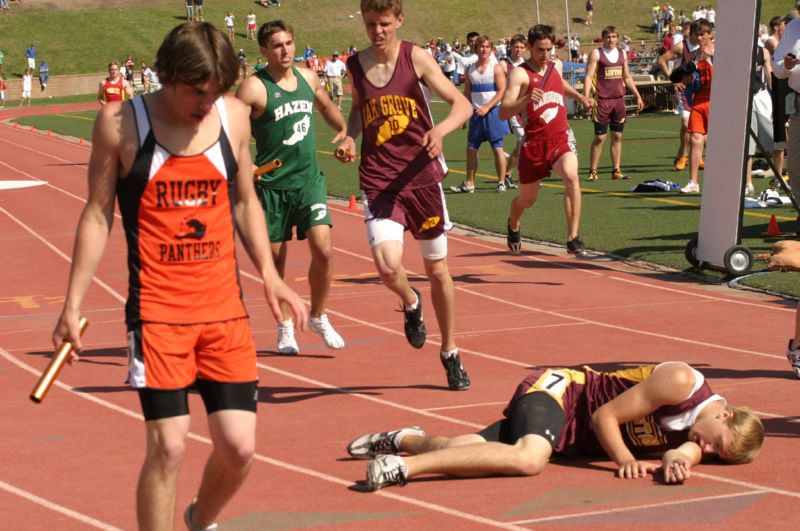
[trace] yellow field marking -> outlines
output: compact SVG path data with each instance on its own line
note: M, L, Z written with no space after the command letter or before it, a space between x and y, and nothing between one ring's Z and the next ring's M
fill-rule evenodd
M51 116L57 116L70 119L80 119L90 121L94 121L95 119L94 117L90 118L85 116L74 114L69 114L59 113Z
M41 307L36 301L33 296L12 296L10 297L0 297L0 303L5 303L16 304L23 309L37 309Z

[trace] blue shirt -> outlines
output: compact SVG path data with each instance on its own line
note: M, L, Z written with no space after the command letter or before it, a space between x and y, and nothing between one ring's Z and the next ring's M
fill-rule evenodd
M31 47L26 50L26 56L29 58L35 58L36 56L36 52L34 48L35 47Z

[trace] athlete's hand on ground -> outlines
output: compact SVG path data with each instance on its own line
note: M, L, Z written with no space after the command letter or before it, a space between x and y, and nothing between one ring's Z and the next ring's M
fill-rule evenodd
M643 461L635 460L625 462L619 465L617 473L620 478L645 478L649 472L652 472L658 469L659 465Z
M78 354L81 349L80 330L78 314L65 311L61 315L52 335L52 339L54 350L58 349L65 339L73 344L74 349L67 361L71 364L75 361L79 360Z
M662 464L661 469L666 483L682 483L691 477L691 464L683 457L672 459L665 459Z
M341 162L345 163L353 161L356 159L356 147L354 138L345 135L333 155Z
M425 133L425 134L422 140L422 144L427 150L429 157L433 159L437 157L442 153L443 145L443 135L437 126Z

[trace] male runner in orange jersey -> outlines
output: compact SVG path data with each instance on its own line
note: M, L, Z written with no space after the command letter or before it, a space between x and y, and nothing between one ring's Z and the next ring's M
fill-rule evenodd
M285 303L302 329L308 316L300 298L281 281L272 261L263 214L253 186L249 121L246 106L227 94L239 71L230 41L211 24L190 22L173 29L159 48L156 65L164 89L127 102L110 102L102 108L95 122L89 168L89 199L79 221L66 301L53 335L54 345L67 338L81 351L77 325L81 304L104 251L114 214L114 197L117 193L127 239L130 286L126 310L131 385L138 390L146 425L147 450L137 489L137 520L140 529L173 529L176 501L176 482L189 430L188 389L194 385L204 400L213 447L196 497L183 515L189 529L215 529L214 520L247 477L255 447L257 375L255 350L241 293L234 250L234 224L262 280L268 306L276 320L281 316L280 303Z

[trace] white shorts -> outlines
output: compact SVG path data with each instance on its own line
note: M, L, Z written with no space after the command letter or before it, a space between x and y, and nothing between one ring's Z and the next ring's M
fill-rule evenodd
M22 96L20 96L24 99L27 98L31 98L31 91L29 90L23 90L22 92Z
M382 242L392 240L404 244L404 236L405 228L402 224L390 219L384 218L376 218L372 217L366 201L363 201L367 237L372 249ZM445 258L448 252L446 231L436 238L428 240L418 240L422 257L428 260L439 260ZM446 226L448 230L453 227L448 218Z
M30 69L34 70L36 67L35 59L31 58L27 58L28 66Z

